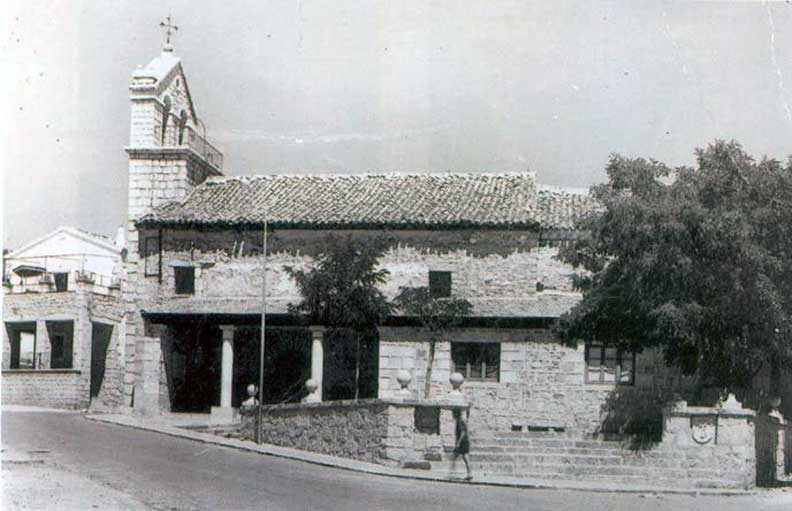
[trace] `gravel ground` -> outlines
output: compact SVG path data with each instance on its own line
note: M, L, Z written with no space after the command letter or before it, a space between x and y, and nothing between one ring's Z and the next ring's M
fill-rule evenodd
M4 464L2 468L2 509L7 511L26 510L65 511L99 509L106 511L124 510L135 511L148 511L153 509L124 493L81 476L43 463L27 463L23 464Z

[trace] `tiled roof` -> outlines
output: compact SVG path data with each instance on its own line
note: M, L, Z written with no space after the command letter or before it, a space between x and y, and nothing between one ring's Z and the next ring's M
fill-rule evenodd
M574 228L576 219L600 210L601 206L584 190L574 188L548 187L541 186L538 192L538 203L541 214L540 225L546 229L569 230Z
M145 225L205 225L261 224L265 217L269 223L283 227L467 227L523 227L553 229L571 229L575 217L593 211L596 205L588 196L537 188L533 173L488 173L324 175L274 175L210 179L193 190L183 201L164 204L140 219L138 223Z

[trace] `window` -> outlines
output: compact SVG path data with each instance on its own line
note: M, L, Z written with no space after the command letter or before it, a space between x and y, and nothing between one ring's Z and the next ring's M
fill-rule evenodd
M68 290L68 273L54 273L54 276L56 292L64 292Z
M613 383L629 385L634 384L635 352L627 352L602 344L586 344L586 383Z
M36 335L36 323L6 323L6 329L11 342L10 369L65 369L72 368L73 336L74 329L72 321L46 321L46 334L43 339Z
M154 236L152 237L148 237L144 239L143 255L144 257L144 276L160 276L160 250L159 237Z
M471 343L451 342L451 354L453 370L461 373L467 380L490 381L499 381L500 343Z
M174 267L175 283L175 290L176 294L194 294L195 274L195 267Z
M451 296L451 287L452 283L450 271L429 271L429 283L430 293L432 298L446 298Z
M7 337L10 343L10 358L9 369L34 369L37 363L42 357L41 350L36 341L36 322L19 323L7 322L5 325Z
M41 346L37 346L35 331L20 331L18 334L18 351L19 355L17 360L16 368L23 369L36 369L42 367L42 357L43 353Z
M72 368L73 356L73 321L47 321L46 325L49 338L51 351L50 356L50 368L57 369Z

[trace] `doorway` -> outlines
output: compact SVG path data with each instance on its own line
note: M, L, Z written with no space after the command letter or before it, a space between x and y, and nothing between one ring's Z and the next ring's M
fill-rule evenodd
M92 323L91 358L90 389L90 398L93 399L98 396L103 382L106 369L106 362L107 354L110 344L113 330L113 326L108 324ZM53 361L55 359L53 354Z

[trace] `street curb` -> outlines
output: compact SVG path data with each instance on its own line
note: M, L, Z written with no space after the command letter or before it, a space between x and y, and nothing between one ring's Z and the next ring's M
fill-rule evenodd
M373 464L267 444L258 445L254 444L247 445L246 441L228 439L208 433L202 433L174 426L150 425L97 415L83 415L85 419L96 422L136 429L228 448L339 469L360 473L403 479L458 484L522 489L565 490L600 493L641 494L671 494L697 496L748 496L760 494L758 490L712 489L694 489L659 487L598 487L574 484L555 483L551 481L532 482L525 480L508 481L487 479L467 481L460 479L443 478L429 475L397 472L393 469Z

